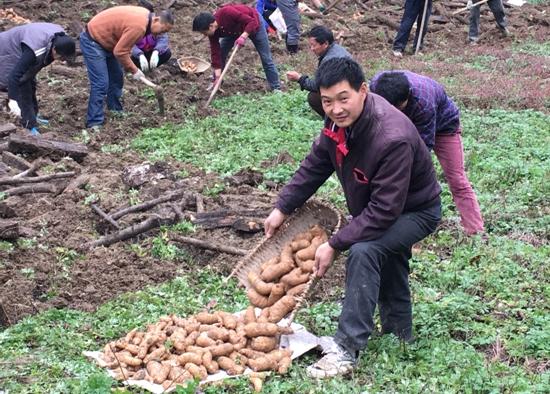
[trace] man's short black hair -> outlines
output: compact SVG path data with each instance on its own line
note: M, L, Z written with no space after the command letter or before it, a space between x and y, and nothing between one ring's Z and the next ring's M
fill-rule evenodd
M157 15L160 17L160 21L161 23L167 25L165 24L171 25L173 26L175 22L175 19L173 14L171 10L163 10Z
M215 19L212 13L208 12L201 12L193 19L193 23L192 30L196 32L203 32L208 30L210 26L215 20Z
M314 27L308 32L307 37L312 38L314 38L317 43L322 44L327 43L327 41L329 45L333 43L334 41L334 36L332 31L328 28L324 26L319 25Z
M355 91L359 91L360 88L365 81L365 77L361 67L355 60L348 58L332 58L324 62L323 62L316 72L316 81L319 88L328 88L337 84L346 80Z
M396 107L398 107L408 99L410 91L410 83L406 76L403 72L384 72L378 79L374 87L373 93L377 94L383 97L391 104Z

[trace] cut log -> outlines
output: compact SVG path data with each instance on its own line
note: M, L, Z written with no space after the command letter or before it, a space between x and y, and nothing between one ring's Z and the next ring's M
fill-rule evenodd
M14 220L8 220L0 219L0 239L5 240L16 240L19 236L19 222Z
M15 125L11 123L7 123L3 125L0 125L0 138L6 137L7 136L16 131L16 129L17 129Z
M85 250L99 246L108 246L123 240L129 239L146 232L164 225L171 225L176 222L176 218L164 218L157 216L146 219L141 222L123 229L117 233L106 236L94 241L84 244L81 248Z
M91 206L92 210L107 222L117 229L121 229L120 228L119 224L115 221L98 206L92 202Z
M2 154L2 161L7 165L24 171L32 167L32 164L23 158L19 156L7 151L3 151Z
M172 234L169 239L177 243L181 243L190 245L204 249L212 250L225 253L244 256L249 252L247 250L229 246L218 244L212 242L200 240L188 237Z
M14 178L16 177L8 178L0 178L0 185L16 185L21 184L34 183L45 182L53 180L66 178L73 177L76 173L72 171L68 172L64 172L34 177Z
M147 210L157 205L162 203L174 201L185 197L185 205L195 204L195 196L184 196L184 191L179 191L139 204L122 209L119 210L109 215L115 220L117 220L126 215L130 213L138 212Z
M39 183L37 184L32 184L28 185L20 186L3 191L7 196L21 195L25 194L38 193L57 193L57 189L55 185L47 183Z
M388 25L386 26L390 27L395 30L399 30L400 25L396 22L389 18L385 16L380 14L376 14L376 20L383 24Z
M15 135L11 134L9 138L8 145L8 151L15 153L27 153L51 155L65 157L63 156L68 156L72 158L76 161L81 161L88 155L88 150L85 145L58 141L49 140L39 136L31 136Z

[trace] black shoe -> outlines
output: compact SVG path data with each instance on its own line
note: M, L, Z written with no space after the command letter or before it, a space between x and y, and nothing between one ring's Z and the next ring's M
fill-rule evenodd
M286 48L289 53L289 54L293 55L297 54L299 49L298 46L299 45L291 45L287 44L286 47Z

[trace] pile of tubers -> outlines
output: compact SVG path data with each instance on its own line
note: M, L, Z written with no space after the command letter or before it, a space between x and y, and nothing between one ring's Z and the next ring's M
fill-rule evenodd
M182 71L190 73L195 73L197 70L197 65L192 61L186 60L180 62L180 67Z
M132 330L125 337L106 344L103 351L100 364L114 371L118 380L145 380L161 385L165 389L195 379L203 380L210 374L223 370L230 375L241 375L248 366L254 371L275 371L280 374L286 374L291 364L291 350L279 348L280 334L292 334L290 327L278 326L278 322L296 307L296 299L302 292L313 271L313 264L316 248L328 238L326 232L318 226L313 226L310 230L295 237L292 242L284 247L281 255L264 263L259 274L250 273L249 278L251 286L247 294L252 304L241 317L224 311L202 312L187 318L181 318L174 315L162 317L157 323L149 325L145 331ZM255 307L262 308L261 313L257 316Z

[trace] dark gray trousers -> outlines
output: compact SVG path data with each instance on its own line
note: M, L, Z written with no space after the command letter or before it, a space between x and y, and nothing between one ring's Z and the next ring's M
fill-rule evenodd
M412 340L412 306L408 279L411 250L414 244L434 232L441 218L441 205L437 205L420 211L403 213L393 225L378 239L355 244L351 247L346 264L346 276L345 297L337 331L335 335L335 341L345 348L351 354L357 356L358 352L366 347L369 338L374 328L374 314L377 304L380 312L383 333L392 333L405 340Z
M498 27L502 30L506 29L507 23L503 6L502 0L488 0L488 5L495 18ZM470 12L469 39L477 39L479 34L480 10L480 6L476 6L478 7L473 7Z
M287 27L287 39L286 41L287 45L298 45L300 37L301 29L301 19L298 7L298 2L295 0L278 0L277 5L281 12L284 20Z

